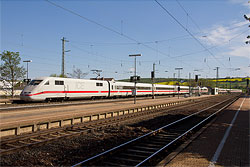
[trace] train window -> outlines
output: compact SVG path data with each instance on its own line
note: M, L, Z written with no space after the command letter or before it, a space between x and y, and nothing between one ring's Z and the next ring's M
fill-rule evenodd
M116 86L116 89L123 89L123 87L121 86Z
M38 85L44 80L33 80L28 84L31 85Z
M138 90L151 90L151 87L137 87Z
M172 90L174 88L170 88L160 87L156 87L156 90Z
M96 86L103 86L103 83L96 83Z
M43 85L49 85L49 81L48 81Z
M64 81L59 81L55 80L55 85L64 85Z
M113 89L113 84L112 86L112 91Z
M122 85L120 89L134 89L134 86L123 86L122 88Z

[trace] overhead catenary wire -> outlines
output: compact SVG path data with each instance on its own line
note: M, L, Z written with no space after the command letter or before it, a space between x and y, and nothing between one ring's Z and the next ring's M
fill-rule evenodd
M194 20L188 13L187 11L179 1L180 0L176 0L176 1L178 4L187 15L193 23L200 31L201 33L205 34L201 29L199 26ZM237 25L230 28L226 28L227 31L235 30L235 29L245 26L247 24L248 24L247 20L246 22L238 22L231 25ZM248 31L245 31L241 33L237 35L236 35L227 41L229 42L233 39L234 39L243 34ZM207 39L209 43L209 44L213 45L213 41L212 43L208 37ZM219 52L218 48L220 47L217 46L213 48L217 49ZM208 63L206 63L209 68L210 70L210 65L209 67ZM226 26L229 27L229 25Z
M50 58L53 58L53 56L50 56ZM59 1L54 1L57 2ZM45 56L44 59L46 58ZM52 62L51 60L50 63ZM143 62L142 60L141 62ZM190 16L190 15L189 14L189 16ZM197 37L197 36L196 35L196 37ZM115 56L114 55L114 57L115 57Z
M247 29L247 30L240 33L236 35L227 41L229 42L234 39L249 31L249 29Z
M177 22L188 34L198 43L206 50L207 50L207 51L210 55L214 57L214 59L225 67L225 65L217 59L213 53L199 40L186 28L185 27L185 26L172 15L161 3L156 0L154 1L168 14L171 18L175 20L175 22Z
M201 29L200 27L192 17L183 6L179 1L180 0L176 0L176 1L178 4L190 19L197 28L197 30L198 28L200 32L203 33L204 33ZM241 24L243 25L237 25L239 26L232 27L226 30L231 30L241 27L245 26L245 24ZM235 25L241 23L243 22L241 22L237 23L239 22L233 24L231 25Z
M176 0L176 1L178 4L186 14L188 18L189 16L190 18L190 19L193 23L199 30L201 33L204 33L201 29L200 27L191 16L187 11L182 5L179 1L180 0ZM211 67L209 66L206 57L204 60L205 65L208 67L208 68L210 72ZM214 46L208 49L217 48L217 46L216 46ZM204 51L206 51L205 49Z
M176 0L176 1L181 8L182 8L185 13L186 13L187 17L191 18L190 19L193 23L199 30L199 31L203 33L200 27L199 26L194 20L191 16L182 5L179 1L180 0Z
M115 45L131 45L146 44L151 44L160 43L176 40L181 39L179 40L188 39L193 39L191 38L185 38L183 37L187 37L190 35L181 35L183 36L179 36L167 39L158 40L150 41L146 41L138 43L134 42L127 43L111 42L88 42L84 41L86 42L74 41L75 40L71 41L73 40L70 41L78 44L81 45L112 45L110 46Z
M143 45L143 46L163 55L175 60L175 61L180 62L189 66L190 67L192 67L193 66L188 63L184 62L180 60L176 60L178 59L175 57L170 56L170 55L160 51L159 50L147 45L146 44L126 35L125 34L115 30L107 26L101 24L93 20L89 19L88 18L81 15L76 12L73 11L48 0L44 0L51 4L66 11L71 13L72 14L82 18L83 19L97 25L102 27L103 28L116 34L126 38L130 40L135 42L135 43L139 45ZM190 32L192 34L191 37L196 39L208 53L214 57L214 59L220 63L221 63L206 46L205 46ZM150 62L154 62L157 60L154 60ZM145 62L147 61L143 61L141 62ZM189 31L188 28L187 31ZM223 66L225 65L223 64L222 64Z
M90 55L100 57L107 59L109 59L115 61L120 62L121 60L113 58L111 58L97 54L98 53L94 53L91 51L86 50L71 43L70 45L75 48L84 52ZM126 61L124 60L123 60L121 61ZM133 62L131 61L130 61L128 62Z
M74 11L61 6L55 3L48 0L44 0L47 2L54 6L55 6L70 13L79 17L85 20L101 27L116 34L125 38L132 41L136 42L136 43L141 45L156 52L160 53L160 54L168 57L178 62L180 62L184 64L186 64L190 67L191 66L192 68L192 65L190 64L188 64L180 60L177 60L176 58L169 55L152 47L140 42L140 41L137 40L129 36L124 34L124 33L121 34L120 32L113 29L109 27L99 23L95 21L81 15L76 12L74 12ZM150 62L155 62L155 60L154 60Z

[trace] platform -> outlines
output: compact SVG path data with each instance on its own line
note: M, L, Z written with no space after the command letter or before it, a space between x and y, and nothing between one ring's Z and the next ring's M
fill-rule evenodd
M180 167L184 167L204 166L208 167L219 166L249 166L249 120L250 104L250 100L249 96L247 97L243 97L238 100L228 108L218 115L218 117L212 125L207 128L207 129L179 154L167 164L162 164L162 166Z
M68 106L60 106L48 108L38 108L30 110L17 110L8 112L2 111L0 117L0 137L12 135L18 135L24 133L34 132L40 130L66 126L95 120L104 119L117 116L124 115L136 112L141 112L150 110L163 108L169 106L186 103L200 98L208 98L211 96L206 95L198 97L180 98L176 97L168 98L145 99L137 100L137 103L135 105L133 99L130 101L121 101L105 103L92 104L88 104Z

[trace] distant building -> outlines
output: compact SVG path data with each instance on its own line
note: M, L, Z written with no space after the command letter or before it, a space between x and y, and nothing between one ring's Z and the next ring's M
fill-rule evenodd
M2 97L11 96L12 88L12 87L11 83L4 80L1 80L0 83L0 98ZM14 96L16 96L20 95L21 92L23 88L21 85L21 87L19 86L15 88L14 92ZM14 85L16 85L20 82L14 82Z
M12 85L8 82L4 80L0 81L0 89L8 89L12 88Z

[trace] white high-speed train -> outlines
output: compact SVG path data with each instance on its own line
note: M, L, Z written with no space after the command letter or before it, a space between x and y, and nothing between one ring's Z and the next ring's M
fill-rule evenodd
M222 94L231 93L242 93L242 90L240 89L230 89L218 88L218 94Z
M87 98L104 97L106 98L111 97L115 97L132 96L132 92L134 91L134 83L130 82L121 82L111 81L95 80L75 79L69 78L47 77L40 77L42 78L37 78L31 81L23 90L20 95L21 100L28 101L40 101L61 100L76 99ZM138 83L136 85L136 96L152 95L153 91L155 95L176 94L189 94L189 86L180 86L180 90L178 92L178 86L170 85L162 85L154 84L154 90L152 90L152 84Z
M205 94L209 94L209 91L207 87L192 87L191 91L192 91L193 94L199 93L201 95Z

